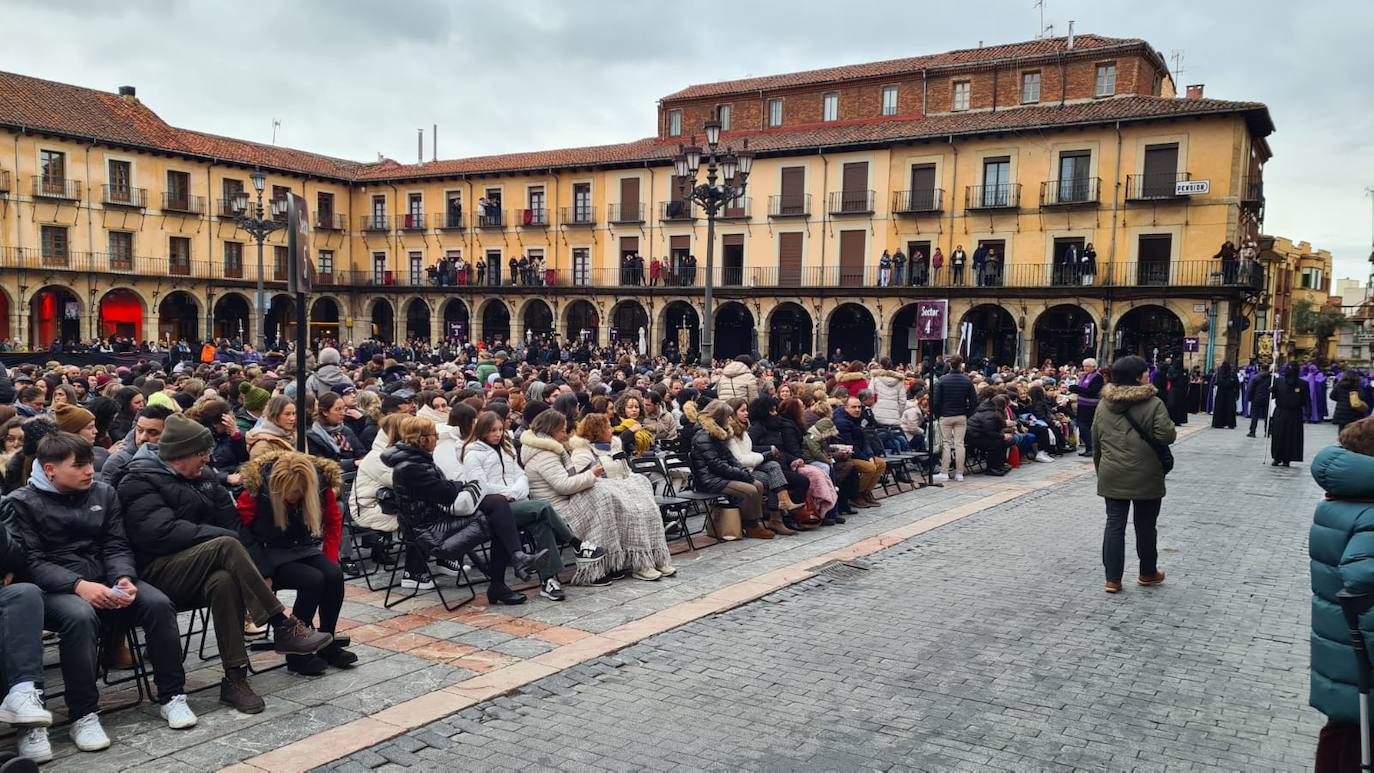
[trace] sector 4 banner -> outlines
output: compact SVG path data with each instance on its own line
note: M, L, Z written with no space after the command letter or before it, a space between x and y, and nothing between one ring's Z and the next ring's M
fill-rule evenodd
M944 340L947 336L947 300L919 300L917 304L917 314L916 327L918 340Z

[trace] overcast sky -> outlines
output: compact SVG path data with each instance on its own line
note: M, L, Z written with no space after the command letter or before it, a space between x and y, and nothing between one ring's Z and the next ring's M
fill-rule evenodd
M416 159L416 128L427 131L437 122L439 156L452 157L620 142L654 134L656 99L689 84L930 53L1036 37L1040 12L1031 0L869 2L865 0L713 3L559 0L484 3L435 0L296 0L220 2L0 0L0 26L6 30L0 69L113 91L118 85L135 85L142 100L173 125L267 142L278 119L277 143L363 161L380 153L407 163ZM1184 52L1182 83L1205 83L1208 97L1267 102L1277 128L1266 173L1266 232L1306 240L1336 255L1336 276L1368 277L1371 245L1371 200L1363 191L1374 184L1374 81L1369 58L1374 41L1374 4L1369 0L1157 0L1147 3L1046 0L1045 21L1062 35L1073 18L1076 32L1144 38L1165 54Z

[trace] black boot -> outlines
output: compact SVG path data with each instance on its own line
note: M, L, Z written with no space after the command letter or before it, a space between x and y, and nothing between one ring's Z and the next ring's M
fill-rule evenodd
M487 593L487 598L489 605L495 606L500 604L511 605L518 605L526 602L526 596L515 592L507 586L493 582L489 586Z
M527 581L536 576L538 572L537 564L548 553L548 549L542 549L533 555L518 551L511 556L511 565L516 577L523 581Z

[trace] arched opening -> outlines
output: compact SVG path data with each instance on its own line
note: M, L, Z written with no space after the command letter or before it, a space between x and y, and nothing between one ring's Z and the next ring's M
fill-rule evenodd
M510 337L510 310L503 301L491 300L484 306L482 315L483 329L483 337L490 344L504 344Z
M597 340L599 319L596 309L590 302L583 300L578 300L570 304L567 313L566 337L570 339L593 343Z
M6 340L10 339L12 334L10 323L10 299L8 294L0 289L0 340Z
M855 303L847 303L838 307L831 315L828 327L829 345L832 352L836 349L840 349L844 360L858 360L867 361L873 358L875 351L876 322L866 307Z
M718 308L715 315L714 340L714 357L718 359L729 359L742 354L752 354L754 349L755 325L753 314L740 302L726 302Z
M769 343L767 353L769 359L774 361L813 352L813 325L811 317L799 304L788 302L776 307L771 316L769 324Z
M216 339L235 339L240 342L251 342L252 331L250 327L251 311L248 299L244 295L237 293L223 293L217 298L213 307L213 333Z
M66 287L54 286L42 289L33 295L30 302L30 346L36 350L48 349L55 341L76 343L81 337L80 325L81 305L75 293Z
M933 363L935 358L944 353L945 339L931 339L927 337L923 341L919 336L919 327L922 323L919 314L920 304L911 303L899 310L893 319L890 334L888 355L894 363L914 364L919 361L928 360ZM931 320L933 335L940 335L940 328L936 327L937 321ZM948 336L948 330L943 331Z
M287 341L294 341L296 326L296 308L294 299L287 295L282 294L273 296L270 301L267 315L264 320L264 328L266 346L270 349L284 350Z
M199 308L195 299L186 291L175 291L166 295L158 305L158 337L172 342L183 340L192 345L200 340L198 332Z
M467 342L470 332L469 326L470 322L468 308L463 301L456 299L450 299L444 306L444 334L447 339L462 342Z
M340 338L339 309L337 302L333 299L328 297L320 297L313 302L310 313L310 335L312 343L318 343L322 341L328 341L336 345Z
M1007 310L997 304L982 304L971 309L963 317L960 328L960 349L972 369L980 367L985 359L994 365L1014 365L1016 358L1018 333L1015 320Z
M142 341L145 310L141 299L133 290L123 289L114 289L103 295L98 308L99 326L97 336L108 339L125 338L135 341Z
M642 305L634 301L622 301L611 310L611 317L610 338L612 343L623 341L631 342L641 349L647 349L648 339L648 315ZM643 341L641 346L641 331L643 335Z
M530 340L536 337L541 337L551 336L555 333L553 312L546 302L535 299L526 303L522 315L524 325L526 340Z
M1133 308L1124 314L1118 321L1115 329L1114 358L1134 354L1154 362L1168 355L1175 355L1183 351L1185 333L1183 323L1173 312L1160 305L1146 305Z
M370 314L371 320L371 333L374 340L384 343L395 343L395 329L394 310L389 300L378 298L373 301Z
M1035 354L1033 363L1038 365L1048 359L1056 365L1081 362L1083 358L1092 357L1096 348L1097 326L1089 313L1077 305L1062 304L1050 308L1040 315L1034 327Z
M407 340L418 341L428 341L430 337L430 309L427 303L421 298L415 298L410 301L406 308L405 336Z
M664 325L662 330L663 340L662 345L664 355L675 350L680 356L699 349L701 327L699 314L692 305L683 301L675 301L667 305L664 311Z

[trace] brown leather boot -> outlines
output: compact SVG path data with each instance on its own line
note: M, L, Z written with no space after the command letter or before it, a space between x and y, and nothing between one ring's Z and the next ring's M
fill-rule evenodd
M791 513L802 508L802 506L797 504L791 500L789 492L784 489L778 492L777 496L779 509L784 513Z
M766 525L768 529L780 536L791 536L797 533L786 526L783 522L781 513L778 511L773 511L770 515Z
M771 540L775 537L775 533L758 521L755 521L745 528L743 532L744 536L750 538Z

